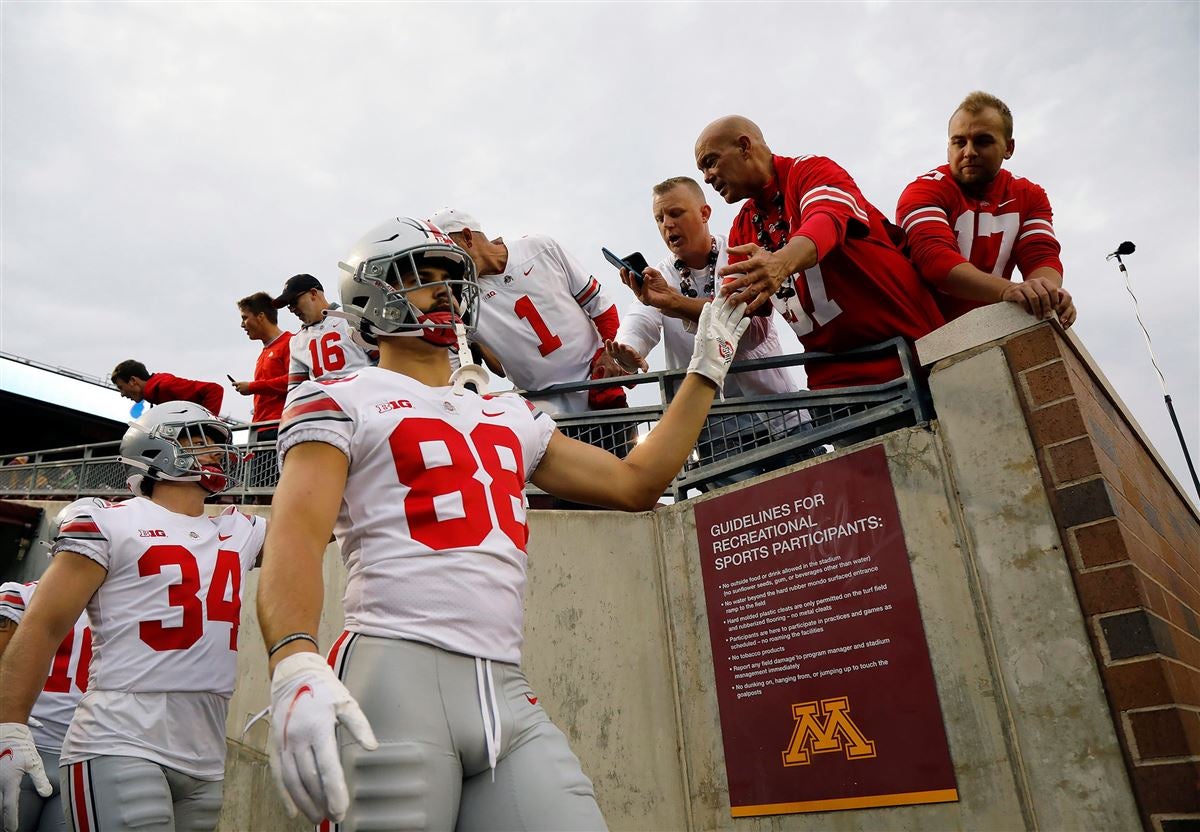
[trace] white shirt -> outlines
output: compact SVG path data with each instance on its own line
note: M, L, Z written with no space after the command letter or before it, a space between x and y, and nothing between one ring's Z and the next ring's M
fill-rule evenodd
M352 377L325 383L307 382L288 395L277 444L282 462L292 447L307 441L325 442L340 449L349 459L349 474L334 532L348 572L344 604L346 630L368 635L415 640L474 657L519 663L522 643L527 531L524 485L540 461L555 428L552 420L518 395L455 394L449 387L428 387L406 375L372 366Z
M80 699L88 686L88 666L91 653L91 633L85 611L80 616L55 653L50 672L30 714L40 725L31 724L30 729L37 747L57 755L61 751L65 735ZM19 625L37 587L37 582L26 584L7 582L0 585L0 617L8 618Z
M220 779L224 772L226 711L236 676L237 632L240 620L242 576L252 567L265 537L266 521L229 509L217 516L189 516L170 511L146 498L137 498L88 510L63 523L52 553L70 551L90 558L107 570L107 576L87 606L93 637L89 684L66 735L60 761L69 764L105 755L135 756L165 765L200 779Z
M665 315L659 309L639 303L623 313L615 341L635 348L644 358L662 338L668 370L687 368L693 352L695 323ZM796 392L798 386L787 368L728 374L723 389L724 396L759 395ZM752 317L752 323L739 343L734 361L782 355L773 315ZM713 299L717 283L716 271L728 264L727 240L723 235L713 235L719 249L715 266L691 270L692 291L699 300ZM677 257L669 254L655 266L670 286L681 292L681 274L675 265Z
M581 382L590 379L592 359L603 344L592 318L613 307L597 280L553 239L543 236L527 236L505 244L509 253L504 273L479 277L481 296L478 324L471 337L489 348L503 365L506 375L518 389L536 391L557 383ZM533 399L550 413L587 411L587 392Z
M377 352L368 349L352 338L350 326L345 318L327 315L313 324L305 324L292 338L290 345L290 356L288 380L289 391L305 380L348 375L363 367L377 363ZM329 309L338 309L338 304L332 304Z

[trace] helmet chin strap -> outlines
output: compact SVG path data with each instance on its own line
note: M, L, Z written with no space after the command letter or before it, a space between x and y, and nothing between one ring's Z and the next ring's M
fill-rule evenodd
M450 379L453 394L461 396L468 389L477 393L487 389L490 378L486 368L473 362L473 357L468 344L465 328L461 320L455 320L454 324L460 367L452 373Z

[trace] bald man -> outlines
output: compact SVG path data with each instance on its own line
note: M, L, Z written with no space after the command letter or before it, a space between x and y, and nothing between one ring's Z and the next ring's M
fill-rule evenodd
M816 156L786 157L773 154L756 124L742 116L726 116L706 126L695 143L695 160L707 183L730 205L745 200L729 234L729 265L718 271L726 280L722 292L748 304L751 311L778 309L807 350L838 353L901 336L911 343L945 322L929 289L888 232L897 231L861 193L851 176L831 159ZM806 365L810 390L883 383L901 375L900 362L893 356L862 361L834 360Z

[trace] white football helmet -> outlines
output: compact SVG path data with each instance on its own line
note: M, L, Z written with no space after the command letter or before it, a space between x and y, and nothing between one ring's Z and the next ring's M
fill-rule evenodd
M143 484L145 479L181 482L197 482L210 493L219 493L239 484L240 455L232 443L232 433L228 425L215 417L203 405L175 400L153 407L132 423L121 440L119 452L121 461L131 469L127 483L135 494L144 496ZM215 455L215 462L204 462L201 458Z
M457 343L456 324L461 323L466 332L474 330L479 308L479 290L474 262L449 236L427 221L406 217L397 217L380 224L361 238L339 266L344 272L340 284L342 314L370 344L379 336L418 336L440 346L453 346ZM423 265L431 265L434 260L451 275L446 284L452 296L450 309L424 312L408 300L408 292L430 285L421 281L418 269Z

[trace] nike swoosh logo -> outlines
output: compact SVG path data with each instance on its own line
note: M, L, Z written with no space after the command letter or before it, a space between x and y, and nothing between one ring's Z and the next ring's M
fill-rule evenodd
M1003 206L1015 201L1015 198L1014 198L1001 203L997 206L998 209L1003 207Z
M293 709L301 696L305 694L312 696L314 695L310 685L304 684L295 693L289 706L285 719L283 730L283 739L282 748L286 750L287 742L287 729Z
M0 754L0 761L6 757L13 757L13 752L11 748L5 748Z
M218 533L218 539L222 542L232 537L232 534L224 535L220 535L222 534Z
M531 267L527 270L524 270L523 275L528 276L532 270L533 267Z
M536 705L538 701L538 697L532 696L529 694L525 694L525 697L531 705Z
M481 412L484 416L491 417L498 417L504 415L504 411L492 413L485 410Z

